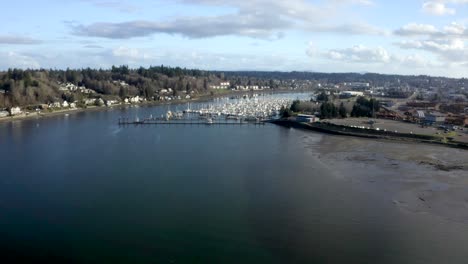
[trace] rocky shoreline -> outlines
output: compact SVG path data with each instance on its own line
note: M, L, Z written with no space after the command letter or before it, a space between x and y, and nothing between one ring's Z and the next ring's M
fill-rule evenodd
M270 123L288 127L292 127L315 131L330 134L344 136L351 136L355 137L379 139L390 140L394 140L406 142L427 143L440 145L468 150L468 143L449 140L445 141L440 138L434 136L421 134L414 134L402 133L387 131L381 131L370 129L363 129L333 124L325 122L305 123L287 119L271 120Z

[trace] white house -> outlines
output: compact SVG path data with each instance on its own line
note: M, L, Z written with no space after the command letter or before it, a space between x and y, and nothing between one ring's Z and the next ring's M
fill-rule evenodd
M21 111L20 107L12 107L10 110L10 115L13 116L22 114L22 109Z
M89 99L85 99L84 102L85 105L91 105L95 104L96 100L97 99L91 98Z
M62 104L62 107L67 108L65 107L69 107L69 103L65 100Z
M61 107L61 103L59 102L56 102L49 104L49 107L52 108L60 108Z
M106 106L110 107L110 106L118 104L118 101L114 100L107 100L106 102Z
M136 97L132 97L128 100L132 103L139 103L140 101L140 97L138 96L134 96Z
M97 104L100 106L104 105L105 103L103 99L101 98L100 98L96 100Z
M10 113L7 111L2 110L1 112L0 110L0 118L9 116Z

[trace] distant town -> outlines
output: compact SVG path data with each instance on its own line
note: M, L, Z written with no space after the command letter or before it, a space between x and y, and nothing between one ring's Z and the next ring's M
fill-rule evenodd
M0 73L0 119L39 115L70 110L131 104L170 102L189 102L198 98L239 93L254 92L306 91L311 93L310 101L293 103L286 116L293 114L310 115L314 120L327 119L342 119L341 124L357 126L351 122L352 118L364 117L416 124L421 127L433 127L444 132L462 130L468 126L468 81L464 78L460 79L439 77L348 73L276 72L232 72L206 71L159 66L147 68L130 69L126 66L113 67L107 70L100 69L34 70L11 69Z

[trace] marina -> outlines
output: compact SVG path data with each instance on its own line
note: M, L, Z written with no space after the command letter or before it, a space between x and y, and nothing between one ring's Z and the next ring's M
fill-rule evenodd
M169 106L165 113L157 114L150 114L148 117L140 119L139 115L133 118L125 117L118 118L118 125L263 125L270 120L279 118L281 108L287 108L295 98L291 96L263 95L255 94L250 97L244 96L237 98L223 98L207 103L199 103L194 105L187 103L184 110L178 110L182 105L174 106L175 110L171 110Z

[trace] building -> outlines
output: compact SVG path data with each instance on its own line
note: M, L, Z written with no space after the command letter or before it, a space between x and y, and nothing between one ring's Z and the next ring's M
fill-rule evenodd
M21 107L12 107L10 110L10 115L13 116L22 114L22 112L20 108Z
M432 112L425 115L425 121L428 123L434 124L435 123L444 123L445 121L446 116L444 114L435 112Z
M0 118L9 116L9 112L7 111L2 110L1 112L0 110Z
M360 96L364 96L364 93L363 92L353 91L343 91L340 93L340 97L348 98L351 97Z
M296 118L296 121L299 122L311 123L319 121L320 119L314 115L299 114Z

